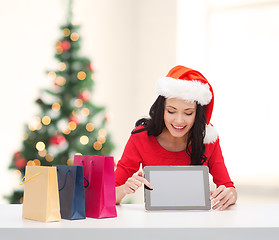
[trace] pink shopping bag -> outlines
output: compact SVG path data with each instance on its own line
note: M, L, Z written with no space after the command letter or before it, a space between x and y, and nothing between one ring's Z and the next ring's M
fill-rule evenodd
M83 166L84 176L88 181L89 183L88 187L85 188L85 207L86 217L99 218L117 217L116 206L115 184L114 165L114 158L106 156L80 155L74 155L74 165Z

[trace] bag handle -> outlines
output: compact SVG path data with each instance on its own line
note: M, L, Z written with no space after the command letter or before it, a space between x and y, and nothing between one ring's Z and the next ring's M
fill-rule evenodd
M23 185L27 183L34 178L39 175L43 173L41 172L40 172L34 175L27 180L26 179L23 183L24 178L25 180L27 176L28 175L32 172L30 171L25 174L25 175L21 180L19 184L19 185Z
M87 178L85 176L84 179L87 183L86 187L85 185L84 187L87 188L89 186L89 182Z
M90 182L88 181L90 180L92 175L91 176L92 171L91 170L93 167L93 160L90 161L91 168L89 172L89 180L87 178L84 177L84 178L88 184L86 184L88 185L84 187L87 188L88 188L90 184ZM81 160L82 165L84 168L84 160Z
M65 175L65 180L63 185L60 189L59 187L59 191L63 190L65 188L67 181L68 174L70 173L70 169L69 168ZM83 187L87 188L89 185L89 180L88 182L87 178L84 177L85 181L86 179L87 185ZM57 172L59 172L59 170L57 167Z
M59 187L59 191L63 190L65 188L67 181L68 174L70 173L70 170L68 169L65 175L65 180L63 185L60 189ZM59 172L58 168L57 167L57 172Z

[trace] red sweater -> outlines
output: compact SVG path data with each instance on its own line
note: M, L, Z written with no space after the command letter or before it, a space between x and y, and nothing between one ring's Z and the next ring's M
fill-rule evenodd
M147 135L147 131L142 131L144 132L133 134L131 135L126 145L122 156L120 160L118 161L117 168L115 172L115 176L116 186L123 185L127 180L130 177L139 170L141 163L143 168L146 166L153 166L190 165L190 157L185 150L177 152L172 152L165 149L158 143L156 137ZM213 177L213 181L217 186L224 185L227 187L234 187L234 185L230 178L226 167L224 163L224 158L223 158L219 142L219 138L212 143L205 144L205 153L204 153L207 158L207 160L204 165L207 165L210 173Z

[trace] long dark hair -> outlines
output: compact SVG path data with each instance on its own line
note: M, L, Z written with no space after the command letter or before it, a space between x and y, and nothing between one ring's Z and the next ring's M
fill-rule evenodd
M205 150L205 146L203 142L205 134L206 119L205 114L204 107L197 103L195 120L194 124L190 130L188 136L186 148L186 153L190 156L191 160L191 165L202 165L208 159L204 154ZM132 134L135 134L140 132L147 131L148 136L152 135L156 137L156 136L160 135L165 127L164 119L165 103L166 98L162 96L159 96L151 107L149 112L150 118L141 118L136 122L135 126L143 125L144 127L138 130L133 131Z

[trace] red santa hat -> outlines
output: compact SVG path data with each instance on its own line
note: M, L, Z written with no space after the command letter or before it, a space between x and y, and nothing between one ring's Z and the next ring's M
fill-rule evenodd
M210 84L206 78L199 72L195 70L182 66L176 66L170 70L166 77L158 79L156 87L157 93L167 98L177 98L192 102L196 101L196 102L205 107L206 125L204 143L208 144L216 141L218 137L218 134L216 130L210 123L214 102L214 95L213 90Z
M156 90L158 94L163 96L167 98L177 98L192 102L196 102L205 107L206 123L209 125L213 109L214 101L214 97L213 90L207 79L199 72L195 70L182 66L176 66L170 70L166 77L163 77L157 80Z

